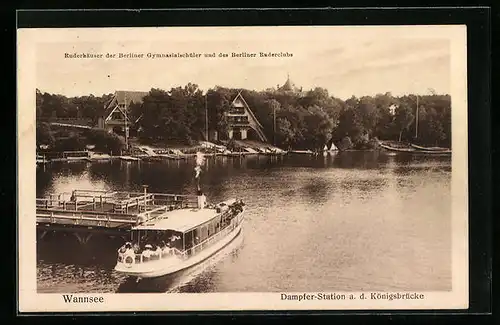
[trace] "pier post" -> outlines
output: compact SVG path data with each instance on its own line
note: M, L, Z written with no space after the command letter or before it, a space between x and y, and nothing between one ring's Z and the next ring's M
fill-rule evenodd
M143 185L144 191L144 211L146 211L147 199L147 189L148 185Z
M89 241L92 236L92 233L89 233L85 235L77 232L72 233L74 234L80 244L85 245Z
M41 233L40 238L41 239L43 239L45 237L48 232L49 231L45 230Z

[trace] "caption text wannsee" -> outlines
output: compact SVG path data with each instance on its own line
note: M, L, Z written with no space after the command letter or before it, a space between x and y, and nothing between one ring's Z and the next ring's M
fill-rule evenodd
M234 52L229 53L221 52L204 53L186 52L158 53L108 53L104 54L100 53L64 53L64 58L79 59L149 59L172 58L250 58L282 58L293 57L293 53L287 52L260 52L256 53L252 52L242 52L238 53Z
M304 301L309 300L358 300L356 299L365 300L365 299L372 300L387 300L391 301L396 300L421 300L425 298L423 293L397 293L363 293L358 296L351 294L325 293L309 294L305 293L301 294L280 294L281 300ZM62 295L63 299L65 303L104 303L104 298L100 296L72 295Z

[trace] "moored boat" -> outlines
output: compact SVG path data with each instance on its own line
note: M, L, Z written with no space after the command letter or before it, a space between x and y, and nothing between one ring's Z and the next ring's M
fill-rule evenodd
M214 254L230 243L240 232L244 218L244 203L240 200L231 200L207 207L204 202L204 196L198 196L199 209L185 208L168 211L153 219L142 222L131 230L132 240L119 249L117 263L115 267L116 271L139 279L157 277L174 273L190 267L201 262Z
M379 143L380 147L381 147L387 150L399 152L414 152L417 151L413 148L396 147L390 146L386 144L382 143Z
M437 147L426 147L420 146L413 144L411 144L411 148L412 147L418 150L429 151L434 151L439 152L444 151L442 152L449 151L451 150L449 148Z
M140 158L129 156L121 156L119 157L121 160L128 161L139 161L140 159Z
M313 154L313 151L309 150L292 150L290 151L289 152L289 153L296 154Z
M443 150L426 150L413 148L412 146L408 147L394 147L380 142L379 144L381 148L383 148L390 151L397 152L407 153L426 154L434 154L436 155L451 154L451 150L447 149Z

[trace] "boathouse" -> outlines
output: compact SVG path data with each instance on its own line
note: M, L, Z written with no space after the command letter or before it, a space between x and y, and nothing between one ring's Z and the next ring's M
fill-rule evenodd
M243 140L250 139L255 140L259 140L263 142L267 142L267 139L264 133L262 126L243 97L240 90L233 100L229 108L225 113L228 123L228 139Z
M228 123L228 139L243 140L250 139L268 142L263 130L263 127L257 119L242 95L240 91L233 100L229 109L225 113ZM119 134L125 134L125 124L129 127L133 127L137 121L131 121L129 108L131 104L142 104L144 98L149 92L137 91L116 91L113 97L106 106L105 112L98 122L98 127ZM210 137L217 139L217 133Z
M115 91L113 98L109 102L106 106L104 115L98 120L98 127L106 130L110 132L113 131L116 133L125 133L125 125L134 125L136 121L132 121L129 116L129 108L131 104L142 104L144 97L149 93L142 91Z

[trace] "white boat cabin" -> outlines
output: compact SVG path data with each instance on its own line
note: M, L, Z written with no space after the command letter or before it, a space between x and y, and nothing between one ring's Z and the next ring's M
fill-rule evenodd
M167 212L153 219L132 228L131 235L131 241L120 248L118 258L118 263L138 264L174 255L185 258L202 250L212 242L216 242L223 237L240 222L244 204L240 201L230 200L209 208L195 209L180 209Z

